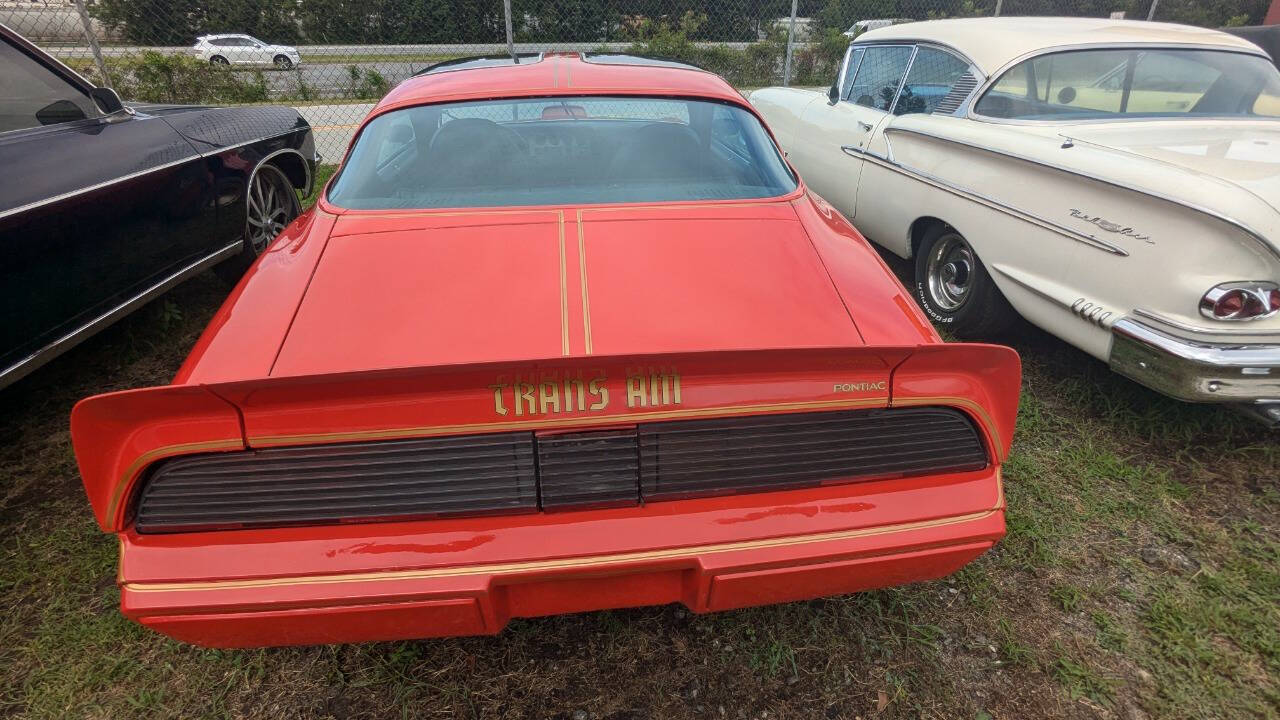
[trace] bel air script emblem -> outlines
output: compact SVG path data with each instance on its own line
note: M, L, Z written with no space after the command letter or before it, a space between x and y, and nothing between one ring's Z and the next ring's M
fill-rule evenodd
M1098 216L1093 216L1081 210L1073 208L1070 211L1071 216L1092 224L1108 232L1124 235L1132 238L1150 243L1152 242L1149 236L1140 233L1131 227L1122 225L1105 219Z

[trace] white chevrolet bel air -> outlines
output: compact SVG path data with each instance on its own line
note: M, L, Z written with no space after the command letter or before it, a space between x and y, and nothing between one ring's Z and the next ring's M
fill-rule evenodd
M1280 423L1280 72L1259 48L1233 35L1187 26L1129 21L1053 18L987 18L917 22L868 31L851 44L836 82L826 93L792 88L765 88L750 94L794 166L816 192L850 218L869 239L914 263L916 298L933 319L963 338L996 334L1017 314L1110 364L1113 369L1161 392L1188 401L1229 403L1275 425Z

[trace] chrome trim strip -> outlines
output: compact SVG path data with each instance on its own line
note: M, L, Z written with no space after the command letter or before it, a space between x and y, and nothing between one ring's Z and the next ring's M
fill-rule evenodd
M302 161L306 179L304 183L305 194L310 194L311 186L313 180L311 167L302 152L294 148L282 148L264 156L255 165L248 177L247 184L251 184L254 176L261 167L274 157L288 153L292 153L298 156Z
M1242 48L1200 43L1144 43L1140 41L1117 43L1095 43L1060 45L1037 49L1018 56L999 67L988 76L986 82L980 85L976 91L978 96L984 95L1005 73L1024 61L1046 55L1067 52L1105 49L1126 50L1206 50L1236 53L1260 57L1272 64L1272 58L1259 48L1253 50ZM969 119L994 124L1033 125L1046 125L1079 124L1085 122L1111 122L1115 119L1102 118L1091 121L1085 120L1039 121L996 118L976 113L971 105L965 116ZM1152 118L1141 118L1146 121Z
M174 161L114 178L89 186L39 200L20 206L6 210L0 210L0 219L1 219L96 190L193 161L201 157L193 151L193 154L180 160Z
M898 162L854 147L856 152L868 160L882 165L888 169L900 172L912 178L956 195L1004 212L1022 220L1036 224L1090 246L1118 256L1126 257L1130 254L1122 247L1088 235L999 200ZM885 129L884 134L887 138L888 133L898 129L890 127ZM848 152L848 145L841 148Z
M842 145L841 148L846 154L871 158L890 164L896 164L891 159L860 147L849 145Z
M6 210L0 210L0 219L14 215L123 182L199 159L206 159L230 150L236 149L259 142L276 139L297 132L304 128L294 128L287 131L207 152L201 152L193 149L193 154L180 160L169 162L112 179ZM180 136L189 143L193 141L208 144L204 141ZM295 152L302 156L301 152L293 148L286 148ZM307 131L311 131L308 125Z
M66 351L188 278L240 252L245 241L241 239L213 253L182 268L122 303L104 312L83 325L53 341L19 361L0 371L0 389L15 382Z
M1272 337L1280 341L1280 330L1262 330L1229 328L1215 329L1192 325L1170 318L1155 311L1142 308L1137 308L1132 311L1133 315L1148 319L1178 330L1199 335L1234 336L1263 337Z
M1269 400L1280 401L1280 344L1210 343L1180 339L1157 330L1129 316L1118 320L1112 327L1112 345L1108 362L1115 371L1167 395L1191 402L1228 402Z
M976 67L974 61L967 54L956 47L934 39L889 38L884 40L874 40L864 41L860 39L856 39L851 43L851 47L855 45L863 48L880 45L904 45L923 46L937 48L952 54L967 64ZM976 77L986 78L986 74L980 72ZM906 24L900 27L907 27Z
M912 51L908 64L908 69L918 50L918 46L912 42L894 41L892 42L866 44L860 46L864 51L874 46L881 47L909 47ZM845 68L842 64L842 69L839 79L842 102L850 102L843 96L844 90ZM905 81L906 72L900 78L894 98L895 103ZM859 58L859 64L855 71L854 79L856 80L856 74L866 57L865 51ZM859 105L860 106L886 114L890 112L878 108ZM855 44L851 44L847 53L855 48ZM848 57L847 54L843 64L847 65Z
M1262 234L1235 218L1203 206L1177 199L1159 192L1126 185L1095 175L1057 164L1002 150L998 150L916 129L888 127L883 131L886 136L889 132L899 132L918 135L1038 165L1120 189L1128 190L1192 210L1232 226L1248 235L1266 252L1280 260L1280 249L1271 246L1264 238Z
M223 146L211 151L203 152L197 151L201 159L205 159L216 156L229 150L237 149L260 142L277 139L297 132L305 128L294 127L286 131L231 145ZM187 140L209 145L207 141L201 140L197 138L190 138L183 136ZM311 131L309 124L304 130ZM297 151L301 156L301 152L294 148L288 148Z
M836 88L838 92L837 98L837 102L843 100L844 83L848 70L848 65L850 56L854 49L854 45L850 44L847 48L844 56L842 60L841 66L836 79ZM828 96L828 104L832 105L836 104L831 102Z
M893 100L886 111L890 114L894 114L894 110L904 88L919 51L919 45L913 45L911 53L896 91Z

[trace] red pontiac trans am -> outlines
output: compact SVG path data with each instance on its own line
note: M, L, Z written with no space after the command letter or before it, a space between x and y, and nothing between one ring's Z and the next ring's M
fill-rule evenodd
M289 225L230 295L170 385L101 395L81 401L72 412L73 440L87 493L100 526L120 539L119 583L123 614L163 633L198 645L232 647L362 641L497 633L510 618L677 602L702 613L835 594L946 576L991 547L1005 532L1000 467L1010 448L1020 377L1019 359L1008 347L943 343L868 243L792 172L757 113L721 78L688 66L623 56L585 54L466 60L436 66L401 84L372 110L317 206Z

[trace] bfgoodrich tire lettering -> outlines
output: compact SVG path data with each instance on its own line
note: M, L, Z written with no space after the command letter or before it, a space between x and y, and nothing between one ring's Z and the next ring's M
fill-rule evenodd
M1016 318L1016 314L995 285L985 266L962 235L950 226L939 224L927 231L922 239L915 256L915 299L931 320L960 338L979 338L997 335L1008 329Z

